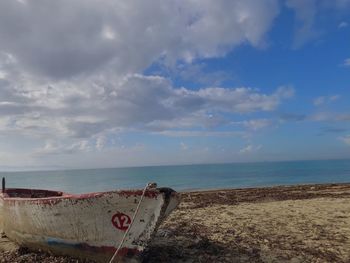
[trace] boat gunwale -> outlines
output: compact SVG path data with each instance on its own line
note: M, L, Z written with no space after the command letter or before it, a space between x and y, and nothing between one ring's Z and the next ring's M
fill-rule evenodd
M117 194L120 196L128 197L132 196L137 197L135 196L140 196L144 193L142 189L118 190L109 191L101 192L95 192L79 194L74 194L66 193L61 191L49 190L38 189L18 188L8 188L5 190L18 191L24 190L41 191L47 191L51 192L62 193L62 196L54 196L33 198L27 197L13 197L9 196L6 192L4 193L0 193L0 199L3 199L5 201L10 201L37 202L42 203L40 202L46 203L51 201L55 202L62 200L68 199L77 200L81 200L101 197L105 195L112 194ZM152 198L156 198L162 193L157 189L153 189L145 191L145 197Z

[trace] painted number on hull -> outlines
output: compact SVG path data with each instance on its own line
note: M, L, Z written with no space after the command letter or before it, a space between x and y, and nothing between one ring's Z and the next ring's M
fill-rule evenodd
M118 229L123 230L121 231L126 231L128 228L131 222L131 220L129 216L125 214L119 212L115 214L114 214L112 218L112 224Z

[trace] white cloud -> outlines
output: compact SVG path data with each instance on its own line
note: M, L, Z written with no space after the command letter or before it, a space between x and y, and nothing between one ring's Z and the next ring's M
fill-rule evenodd
M313 104L316 106L320 106L325 104L329 104L334 102L338 100L339 98L340 100L340 95L333 95L329 96L322 96L318 97L313 100Z
M272 121L268 119L255 119L251 120L245 121L244 120L243 125L246 127L252 130L257 130L262 129L266 127L269 127L272 123Z
M329 0L327 1L333 5L335 5L335 8L342 9L349 8L350 6L350 0Z
M278 13L278 0L263 0L259 1L249 0L220 0L213 2L209 0L175 1L171 0L146 2L141 0L133 0L125 2L106 0L102 4L96 0L80 0L74 1L64 0L59 2L43 1L26 1L26 6L14 1L6 0L0 2L0 50L5 50L16 58L22 68L33 73L39 73L45 77L58 78L65 78L112 68L118 74L139 72L154 62L159 59L171 64L179 60L190 62L194 59L222 56L234 47L243 43L248 43L254 46L259 46L264 40L265 35Z
M294 90L290 87L280 87L270 94L263 93L256 89L246 87L230 88L211 87L194 90L173 87L170 81L164 77L130 74L123 77L115 77L109 74L100 76L92 76L83 80L59 81L48 84L31 77L22 79L16 83L10 79L6 79L3 87L0 91L7 101L0 101L0 129L2 133L9 132L19 135L24 134L38 138L44 141L50 140L52 143L42 148L37 148L34 152L36 156L47 154L65 154L82 152L87 150L94 151L103 151L106 143L103 139L106 132L113 131L134 130L163 132L165 136L237 136L237 132L197 132L196 129L214 129L232 121L226 118L233 114L242 114L259 111L274 111L282 101L293 96ZM246 125L257 128L266 125L264 121L250 123ZM188 131L175 131L182 128ZM243 136L241 131L239 136Z
M318 97L313 100L313 104L316 106L317 106L321 105L325 103L325 97L321 96L322 97Z
M350 135L348 135L346 136L338 138L346 144L350 146Z
M90 144L88 140L82 140L75 142L74 143L70 145L64 144L58 144L57 142L48 140L45 144L44 147L36 149L34 153L34 155L40 156L47 155L68 154L73 154L79 152L84 152L91 151L92 149Z
M343 20L340 24L339 22L338 28L344 28L348 27L348 23L344 21Z
M239 45L264 46L267 34L279 11L278 0L220 0L216 1L204 0L175 1L171 0L146 2L141 0L121 1L106 0L102 4L96 0L29 1L25 0L17 1L0 1L0 134L24 135L46 144L33 146L32 151L37 156L106 151L111 143L108 134L128 130L159 132L184 136L236 136L236 132L218 132L214 129L230 121L231 115L276 110L283 100L293 96L294 89L288 86L278 88L270 94L250 87L239 87L221 88L220 84L227 76L222 72L203 75L198 83L206 83L206 88L192 89L174 86L169 78L158 76L146 76L142 74L151 64L160 64L166 69L182 65L186 68L194 67L194 73L203 70L190 63L197 60L224 56ZM199 134L200 129L206 131Z
M105 136L103 135L99 135L96 140L96 149L100 151L103 150L104 146L105 147L107 140Z
M321 16L325 13L329 14L333 10L339 11L339 10L343 11L350 8L350 0L325 0L321 1L315 0L287 0L285 5L289 8L294 10L296 18L295 35L294 37L293 48L299 48L308 42L317 38L323 34L324 32L318 29L315 22L317 18ZM341 23L339 26L342 24L343 28L345 24Z
M296 19L299 25L296 29L294 42L293 47L298 48L303 45L310 40L315 38L318 34L314 28L314 22L317 12L317 4L316 0L287 0L286 3L287 7L294 9L296 15Z
M338 100L339 98L340 100L340 95L333 95L329 97L329 101L332 102L334 102Z
M263 119L253 119L241 121L236 121L230 122L231 125L245 127L247 132L256 131L269 127L273 125L274 121L271 119L261 118Z
M181 149L185 151L189 149L188 145L183 142L181 142L180 145Z
M246 136L246 133L241 131L232 131L228 132L216 131L180 131L170 130L172 131L168 131L154 132L153 134L172 137L238 137L242 137Z
M350 66L350 58L348 58L344 60L343 65L346 66Z
M335 115L329 112L318 112L316 113L311 115L307 118L310 119L312 121L327 121L331 120L334 116Z
M106 0L102 3L96 0L56 1L5 0L0 2L0 134L4 142L11 133L12 142L21 143L24 136L38 156L84 154L113 152L123 161L128 161L124 153L143 152L142 144L130 147L116 143L111 148L112 140L122 131L141 131L159 135L177 137L245 137L249 133L273 125L270 119L253 119L263 115L259 112L275 111L284 100L293 96L294 89L287 86L269 92L249 87L220 87L221 83L231 77L231 72L211 71L197 61L223 57L240 45L247 45L258 48L265 47L267 34L279 12L279 0L162 0L148 1L138 0L122 1ZM315 21L322 10L348 8L350 0L289 0L286 5L296 11L297 22L294 47L298 47L319 35ZM294 120L345 121L350 119L347 114L321 113L308 117L301 115L285 114L284 119ZM166 72L174 72L184 79L198 83L195 90L187 86L179 87L168 78ZM236 115L245 120L239 123L246 131L223 131L222 127L231 124ZM326 104L339 99L338 95L316 98L316 105ZM153 76L144 76L152 64L162 69ZM242 153L258 151L261 147L250 144L241 150ZM350 66L350 59L345 59L344 66ZM341 29L347 26L343 23L338 24ZM179 145L185 149L187 144Z
M116 34L113 29L109 26L105 25L103 28L101 34L102 32L102 37L106 38L107 39L112 40L116 39Z
M145 76L134 74L125 77L114 85L110 84L108 80L92 78L83 83L85 89L83 93L78 84L62 82L53 85L48 88L42 87L40 93L36 94L38 86L34 84L32 90L28 87L17 92L6 90L8 99L12 98L12 101L3 102L0 106L0 112L5 112L9 116L14 116L6 123L12 123L1 129L16 129L32 131L84 138L112 129L134 128L155 130L179 127L187 127L192 128L199 125L203 127L214 127L221 124L221 113L238 114L259 111L274 111L282 101L293 95L293 89L289 87L281 87L271 94L264 94L252 88L203 88L196 91L183 88L175 89L167 79L157 76Z
M246 154L253 153L258 151L263 147L260 145L255 146L251 144L248 144L246 147L242 148L239 152L242 154Z
M222 71L218 70L216 71L209 71L204 63L194 64L186 64L180 63L176 68L171 71L171 74L178 76L182 79L186 81L191 81L207 86L219 86L223 82L233 78L232 76L232 72Z
M309 116L307 119L312 121L329 122L346 122L350 121L350 114L348 113L344 113L326 112L318 112Z

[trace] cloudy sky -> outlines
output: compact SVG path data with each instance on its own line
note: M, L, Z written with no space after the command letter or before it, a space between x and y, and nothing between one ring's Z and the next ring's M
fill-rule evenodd
M0 5L0 170L83 168L228 162L342 158L350 158L350 0L154 0L150 1L138 0L119 1L113 0L1 0Z

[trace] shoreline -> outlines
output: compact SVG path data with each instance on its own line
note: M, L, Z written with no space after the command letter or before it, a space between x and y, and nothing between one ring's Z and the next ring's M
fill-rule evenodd
M180 192L182 201L179 206L161 225L154 238L145 252L144 262L152 263L159 262L279 262L350 262L350 183L334 184L311 184L229 189L206 189L187 192ZM53 256L43 253L36 253L13 247L12 251L8 247L4 249L4 244L8 246L11 242L0 238L0 249L4 251L0 257L0 262L55 262L59 263L76 262L85 262L70 258Z

